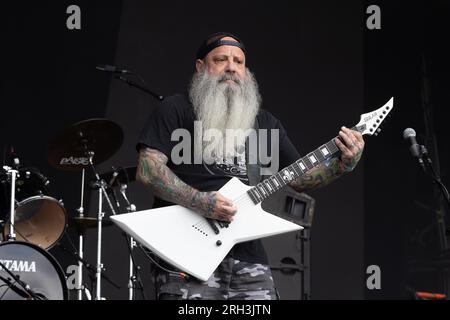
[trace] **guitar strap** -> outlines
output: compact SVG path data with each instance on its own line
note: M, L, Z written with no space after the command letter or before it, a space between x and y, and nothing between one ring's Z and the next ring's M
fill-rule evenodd
M255 121L254 128L256 132L256 136L257 146L256 150L257 152L257 163L255 164L250 164L249 161L249 140L248 136L246 139L245 146L245 157L247 170L247 174L249 183L250 186L254 186L260 182L262 177L261 176L261 171L260 169L261 167L259 159L259 132L258 134L259 124L258 119L256 116Z

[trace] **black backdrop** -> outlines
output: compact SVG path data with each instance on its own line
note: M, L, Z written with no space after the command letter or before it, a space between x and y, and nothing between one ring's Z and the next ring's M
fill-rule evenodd
M422 253L437 246L432 238L421 251L419 244L409 241L413 234L425 228L421 215L430 215L412 204L414 199L423 196L425 202L432 203L431 186L419 173L401 138L402 129L410 125L423 132L424 123L421 111L420 88L421 83L420 54L426 39L428 47L427 56L432 63L433 105L441 119L447 95L444 89L446 64L440 45L441 37L430 35L445 34L440 20L424 19L438 12L445 18L445 1L436 1L431 5L394 5L378 1L382 11L382 30L367 30L365 24L367 3L348 1L344 4L333 1L281 1L273 2L249 1L230 7L205 1L123 1L61 1L57 4L43 1L31 4L8 4L3 12L6 57L2 82L0 146L15 145L23 163L38 167L50 178L53 196L63 198L68 216L74 216L79 203L80 173L56 171L46 160L48 143L64 128L83 119L105 117L118 123L125 132L124 144L113 157L97 167L102 172L113 166L132 166L136 164L135 142L143 123L158 102L150 96L95 70L97 64L113 64L139 73L154 91L167 95L184 90L193 70L195 50L206 35L218 30L228 30L240 36L248 48L248 64L259 82L265 107L280 119L300 152L304 154L336 135L340 125L356 125L361 113L377 108L394 95L396 112L380 137L367 139L367 148L362 162L354 172L325 188L311 193L317 203L312 232L312 299L406 298L406 287L438 291L444 290L435 272L410 275L409 258L424 258ZM128 255L125 241L117 227L104 228L103 243L103 259L108 277L122 287L117 289L106 281L101 282L105 299L127 299ZM151 207L152 199L136 182L129 185L129 195L139 210ZM366 267L373 264L380 265L382 273L382 290L366 290ZM66 7L76 3L81 9L81 30L67 30L66 25ZM153 296L148 262L139 252L138 257L147 296ZM87 235L85 251L89 262L95 263L96 233L92 229ZM58 246L50 250L65 269L76 261ZM448 157L448 146L438 141L444 180L449 177L444 164ZM95 217L97 198L93 193L85 204L87 215ZM444 123L436 120L437 139L442 139ZM77 244L74 231L68 227L68 235ZM68 236L60 242L69 247Z

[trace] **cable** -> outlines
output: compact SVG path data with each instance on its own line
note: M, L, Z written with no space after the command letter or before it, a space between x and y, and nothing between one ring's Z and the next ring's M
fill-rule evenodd
M184 279L189 279L190 276L187 274L183 272L179 272L172 270L166 268L162 266L154 259L149 255L145 249L140 243L139 246L139 247L142 251L147 257L150 260L159 268L164 271L169 272L167 273L173 274L179 276Z

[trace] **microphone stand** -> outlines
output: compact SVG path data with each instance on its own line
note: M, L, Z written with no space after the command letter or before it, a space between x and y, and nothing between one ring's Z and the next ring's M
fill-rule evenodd
M426 173L438 187L449 208L450 208L450 196L448 191L446 187L442 181L440 175L436 172L434 168L433 163L425 146L420 144L420 159L425 158L425 162L426 166L430 169L431 173L426 172ZM448 245L446 236L447 232L446 228L444 212L441 209L438 213L438 223L440 240L443 251L448 251Z
M155 93L150 90L146 87L135 82L122 76L116 76L115 78L122 81L126 83L130 86L137 88L151 95L160 101L161 101L165 98L163 96Z
M450 196L448 191L446 187L443 183L440 177L436 172L434 169L432 161L429 155L425 146L421 145L421 155L425 157L426 163L430 168L432 173L431 177L432 177L434 181L439 187L443 196L446 201L448 205L450 209Z
M423 116L426 134L427 143L431 148L431 152L436 156L434 165L433 165L426 149L423 145L421 148L421 152L425 157L426 166L430 167L432 174L430 176L439 187L441 193L446 200L447 203L450 207L450 202L447 190L441 180L440 175L440 168L438 146L433 116L433 105L431 97L431 88L429 78L428 64L427 57L427 53L424 49L422 52L421 97ZM448 250L447 234L450 230L447 228L444 217L445 215L445 204L435 187L434 190L433 195L436 201L434 208L438 230L441 249L441 256L449 253ZM448 290L448 270L441 272L443 283L443 289Z
M115 78L120 80L126 83L131 86L135 87L151 95L160 101L161 101L165 98L163 96L156 93L155 93L147 88L147 85L143 78L137 74L128 70L122 69L120 69L114 66L110 65L97 65L96 68L97 70L109 72L117 74L127 74L132 75L139 79L139 80L142 84L142 85L135 82L125 77L121 76L116 76Z

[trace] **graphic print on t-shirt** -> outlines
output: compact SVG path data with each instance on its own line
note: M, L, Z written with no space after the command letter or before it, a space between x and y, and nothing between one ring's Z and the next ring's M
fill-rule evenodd
M241 148L241 150L237 151L234 157L222 158L216 158L213 164L209 165L203 162L204 168L212 175L219 175L223 176L236 177L245 182L248 181L247 173L247 169L245 159L245 148Z

